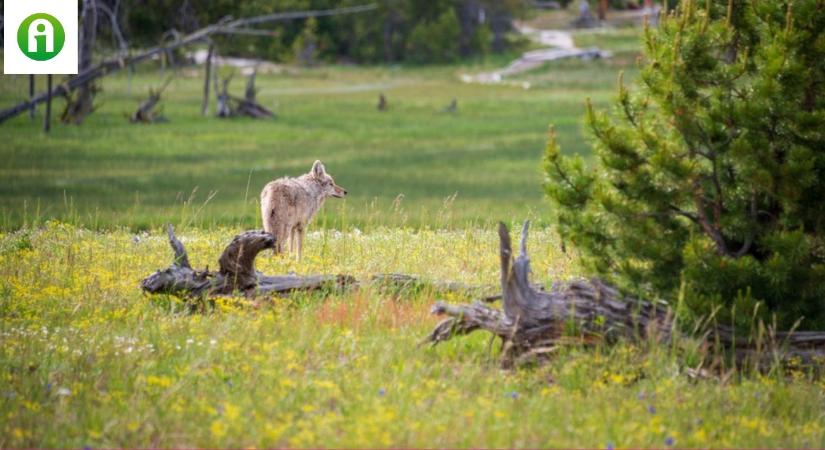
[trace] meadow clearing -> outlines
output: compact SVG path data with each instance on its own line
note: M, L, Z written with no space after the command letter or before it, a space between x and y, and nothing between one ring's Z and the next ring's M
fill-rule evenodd
M825 384L804 371L751 374L729 373L721 379L692 380L685 372L695 361L690 340L674 347L620 345L586 350L570 345L545 367L503 371L496 360L498 349L483 332L433 347L418 345L438 320L427 313L433 300L465 301L427 290L396 291L370 287L332 295L299 294L257 307L230 299L219 300L214 313L188 315L174 298L142 296L136 284L141 277L169 264L171 252L162 233L136 235L124 231L101 233L52 221L41 228L3 235L0 255L2 334L0 369L2 380L2 447L321 447L668 447L817 447L825 445L825 428L822 421ZM395 271L490 286L498 279L495 232L476 229L437 231L386 228L366 233L325 230L308 234L305 259L299 264L263 253L257 267L265 273L348 273L358 276ZM561 252L553 232L535 230L531 236L535 278L543 280L573 276L575 264ZM213 266L232 229L179 231L195 267Z
M457 73L500 66L507 61L486 61L467 66L398 68L325 67L259 77L260 100L275 106L278 118L270 122L202 118L199 113L201 78L184 70L167 92L164 111L172 122L148 126L131 125L124 119L149 87L162 81L157 72L136 74L128 95L128 78L121 74L105 81L101 108L81 126L56 126L48 137L37 132L39 125L22 116L2 125L0 210L0 447L593 447L825 447L825 381L810 372L794 368L757 373L726 370L718 376L696 379L686 374L703 353L689 337L668 348L653 344L562 348L549 365L502 371L488 335L479 333L431 347L418 345L438 321L428 310L436 298L460 303L468 299L426 289L397 291L369 285L353 291L294 295L258 305L220 298L213 312L191 315L172 297L141 295L137 282L146 275L169 264L172 255L160 226L171 221L196 267L215 266L222 247L240 230L259 227L257 195L264 182L283 174L304 172L318 158L351 194L347 201L329 201L308 234L302 262L262 254L256 265L263 273L347 273L364 280L376 273L400 272L494 288L499 276L495 220L514 225L527 217L535 221L530 241L534 281L545 283L580 275L573 249L563 252L557 235L546 226L539 165L548 123L555 123L564 148L586 154L588 148L580 123L585 95L604 105L614 94L616 71L627 67L632 78L633 51L619 51L613 61L569 61L547 66L518 78L531 83L531 89L460 84ZM0 99L5 104L19 97L25 79L0 78ZM374 110L378 92L386 92L392 109L384 114ZM454 96L460 103L456 116L439 112ZM609 33L585 37L609 47Z
M258 195L265 183L286 174L295 176L308 171L314 159L322 159L329 171L350 193L345 202L331 202L316 221L324 227L435 224L445 201L452 204L450 221L462 226L543 214L540 162L549 122L557 125L566 150L584 153L588 151L580 121L586 96L603 105L615 95L617 70L633 70L634 53L625 44L639 33L619 31L620 40L601 39L605 47L618 45L616 58L603 61L565 61L515 79L531 83L531 89L462 83L458 76L505 66L513 54L448 67L362 67L328 66L306 69L288 68L281 74L260 74L257 81L259 102L273 109L279 117L271 121L225 120L200 115L203 85L203 69L181 68L163 96L162 109L169 122L152 126L134 125L126 120L152 87L159 87L172 71L143 67L131 80L125 71L104 79L98 110L81 126L56 126L47 137L40 132L42 121L20 116L3 125L0 156L0 228L8 230L53 218L94 229L128 228L146 229L185 217L202 228L218 224L258 227ZM3 76L0 86L0 104L12 104L27 95L28 77ZM229 90L240 94L246 80L238 70ZM375 110L380 91L388 97L389 112ZM458 114L441 112L454 98L458 101ZM55 101L56 116L61 111L62 101ZM581 45L594 45L592 37L587 37Z

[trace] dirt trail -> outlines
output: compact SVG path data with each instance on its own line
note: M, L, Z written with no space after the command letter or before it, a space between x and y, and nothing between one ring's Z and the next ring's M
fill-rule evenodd
M461 76L462 81L466 83L497 84L513 85L529 89L529 82L517 82L504 80L507 77L536 68L546 62L567 58L577 58L586 59L607 58L611 56L610 52L599 49L595 47L584 49L577 48L569 32L561 30L539 30L523 25L517 26L518 31L532 40L547 47L527 52L504 68L491 72L480 73L473 75L465 74Z

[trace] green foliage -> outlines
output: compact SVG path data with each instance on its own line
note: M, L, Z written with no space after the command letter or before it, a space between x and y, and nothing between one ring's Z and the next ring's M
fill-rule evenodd
M458 58L458 43L460 27L454 10L448 9L441 14L436 20L429 22L420 22L412 31L409 37L407 55L412 62L422 63L427 62L452 62Z
M771 320L774 313L781 327L791 327L800 317L804 328L825 328L825 151L825 10L821 0L775 1L686 1L655 30L646 30L642 83L631 93L619 79L619 93L613 115L588 108L587 120L598 156L596 167L586 168L581 160L562 157L552 134L547 147L545 160L546 190L552 202L559 232L582 252L587 268L636 293L673 299L683 279L696 314L709 314L717 305L725 312L743 295L765 305L758 310L761 318Z
M302 65L307 66L314 65L318 50L318 26L317 19L313 17L307 20L301 33L295 40L292 45L296 58Z
M460 57L489 54L495 36L491 33L489 23L505 24L496 28L499 34L508 31L510 19L518 14L524 6L522 2L513 0L383 0L377 2L378 9L366 13L284 21L261 25L255 28L273 30L273 36L222 35L214 37L222 53L284 61L296 59L305 64L305 52L314 47L318 58L332 61L345 60L368 63L406 61L425 63L453 61ZM164 33L171 29L186 32L215 22L227 16L238 18L281 12L329 9L366 4L370 1L298 0L246 0L242 3L223 0L200 0L196 2L171 2L164 0L133 0L124 2L123 17L126 32L133 43L144 45L156 45ZM305 44L311 31L314 45Z

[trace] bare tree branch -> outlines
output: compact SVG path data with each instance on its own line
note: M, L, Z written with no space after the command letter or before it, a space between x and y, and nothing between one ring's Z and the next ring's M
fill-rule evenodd
M128 57L119 57L106 60L95 66L81 70L79 74L54 88L50 96L64 95L96 79L118 71L127 66L142 62L162 53L203 41L213 34L229 30L233 30L255 24L305 18L360 13L376 9L378 5L373 3L365 5L324 10L287 12L234 20L228 18L184 36L180 36L177 40L166 45L154 47L136 55ZM46 92L33 97L4 110L0 111L0 124L29 109L34 105L44 102L50 95Z

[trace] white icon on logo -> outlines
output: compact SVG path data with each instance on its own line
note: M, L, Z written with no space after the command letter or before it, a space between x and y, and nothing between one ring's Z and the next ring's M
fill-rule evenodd
M45 43L45 52L50 53L54 52L54 30L52 25L47 19L36 19L28 26L28 48L29 52L40 52L40 46L37 38L42 36Z

